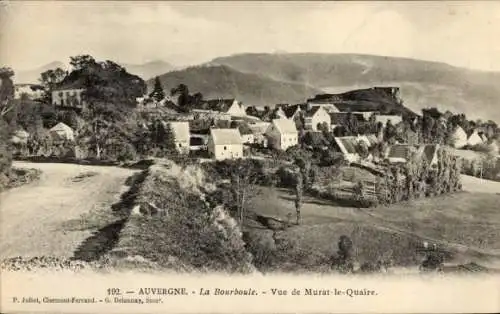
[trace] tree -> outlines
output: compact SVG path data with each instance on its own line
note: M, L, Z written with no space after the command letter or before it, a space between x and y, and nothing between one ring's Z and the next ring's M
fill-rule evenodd
M301 220L301 211L303 199L302 198L303 195L304 177L303 173L300 171L297 172L297 177L295 187L295 199L296 219L296 224L299 225Z
M231 189L237 213L238 219L241 225L243 224L246 211L248 204L254 197L258 195L259 191L256 185L259 179L255 164L243 159L234 160L234 165L231 169L230 179L231 183Z
M338 270L345 273L353 272L353 255L352 257L353 244L352 240L346 235L342 235L339 239L338 243L338 247L337 256L338 256L337 265Z
M14 105L12 100L14 97L14 85L12 79L11 79L14 74L13 70L9 68L0 68L0 84L1 82L0 91L0 192L3 188L4 183L2 179L2 176L10 172L12 161L12 156L9 141L12 129L9 122L16 122L14 121L9 121L8 115L14 110Z
M8 113L14 109L14 106L12 102L14 95L15 91L14 84L12 80L12 76L14 76L14 71L10 68L6 67L2 67L0 70L0 83L1 81L0 90L0 116L3 117Z
M151 92L149 96L159 102L165 98L165 93L162 86L160 79L157 75L155 78L155 79L153 91Z
M346 120L346 127L350 135L356 135L359 133L358 126L358 121L354 114L352 112L348 112Z
M157 119L152 125L151 136L151 140L154 144L154 146L158 149L160 154L163 156L166 154L169 155L176 154L177 150L175 140L175 135L173 131L170 123L165 123Z
M388 120L385 127L384 132L384 140L388 142L389 141L393 139L394 139L397 134L397 130L395 126L392 124L391 120Z
M70 57L70 64L74 70L78 71L79 70L87 69L95 65L97 65L96 61L92 56L88 55L77 55L79 56Z
M44 88L44 93L42 99L45 103L50 104L52 103L52 92L57 85L63 81L67 74L64 70L60 68L50 69L45 71L40 74L39 80Z
M190 108L189 109L190 103L190 99L189 90L187 85L181 83L175 88L171 89L171 96L178 96L177 106L184 112L189 112Z

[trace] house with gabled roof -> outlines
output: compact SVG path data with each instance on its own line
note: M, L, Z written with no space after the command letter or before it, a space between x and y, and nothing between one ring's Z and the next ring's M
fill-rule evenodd
M49 130L49 133L53 139L53 140L58 141L66 141L66 140L70 141L74 141L74 135L75 137L74 131L72 128L65 124L61 122L59 122L53 127Z
M328 130L330 130L331 124L331 118L329 114L326 110L319 106L315 106L305 112L304 113L304 125L305 129L315 131L321 131L321 125L326 124Z
M480 133L476 130L475 129L469 137L468 137L467 141L467 145L472 146L477 145L483 143L483 141L479 134Z
M53 89L52 94L52 104L59 107L66 108L72 108L83 109L86 104L83 98L83 94L85 90L84 85L77 82L73 82L75 83L61 85Z
M268 140L268 145L274 149L285 150L289 148L298 144L298 132L294 121L287 119L274 119L266 131L266 136Z
M210 136L208 142L208 150L210 154L213 158L217 160L243 158L243 142L240 133L238 129L218 129L212 128L210 131Z
M455 148L459 149L465 147L467 144L467 134L461 126L456 126L452 133L450 137L450 144Z

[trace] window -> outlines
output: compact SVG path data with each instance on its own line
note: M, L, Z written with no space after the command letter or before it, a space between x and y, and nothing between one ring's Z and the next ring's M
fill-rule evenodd
M224 146L224 150L227 150L227 146Z
M182 147L182 144L180 143L177 145L180 147Z

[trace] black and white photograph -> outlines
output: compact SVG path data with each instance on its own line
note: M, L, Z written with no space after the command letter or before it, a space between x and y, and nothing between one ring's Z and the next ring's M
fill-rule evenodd
M345 300L378 304L375 298L389 295L376 289L378 280L418 281L414 291L445 282L456 290L467 286L452 283L452 278L471 278L478 299L471 300L470 311L500 311L500 284L492 284L500 275L500 2L364 1L196 1L0 1L0 271L2 279L2 309L36 311L46 305L65 306L65 311L87 311L83 302L103 306L102 311L111 310L114 303L131 307L153 302L166 312L173 297L188 307L205 298L228 309L230 296L245 297L249 313L273 298L272 312L293 311L287 304L295 297L315 304L340 302L344 312L353 312ZM86 283L100 293L59 295L35 289L23 296L15 278L36 278L48 274L88 277L125 273L131 276L174 274L180 278L209 275L249 279L245 287L207 282L197 285L165 279L160 287L142 282L126 287ZM259 278L276 276L300 276L309 286L257 287ZM371 286L328 286L316 280L330 276L345 282L374 278ZM466 302L460 297L445 294L424 309L454 309L453 302ZM64 292L74 288L45 281L44 289L53 286ZM216 306L195 311L219 312ZM413 296L414 303L425 303L427 299ZM394 305L400 313L415 310ZM319 312L333 309L314 307ZM383 311L392 312L391 303Z

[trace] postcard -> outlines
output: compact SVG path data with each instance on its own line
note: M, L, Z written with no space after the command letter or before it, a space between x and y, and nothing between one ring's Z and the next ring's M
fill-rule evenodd
M500 2L322 1L0 1L0 312L5 313L57 312L66 313L468 313L500 312L500 109Z

